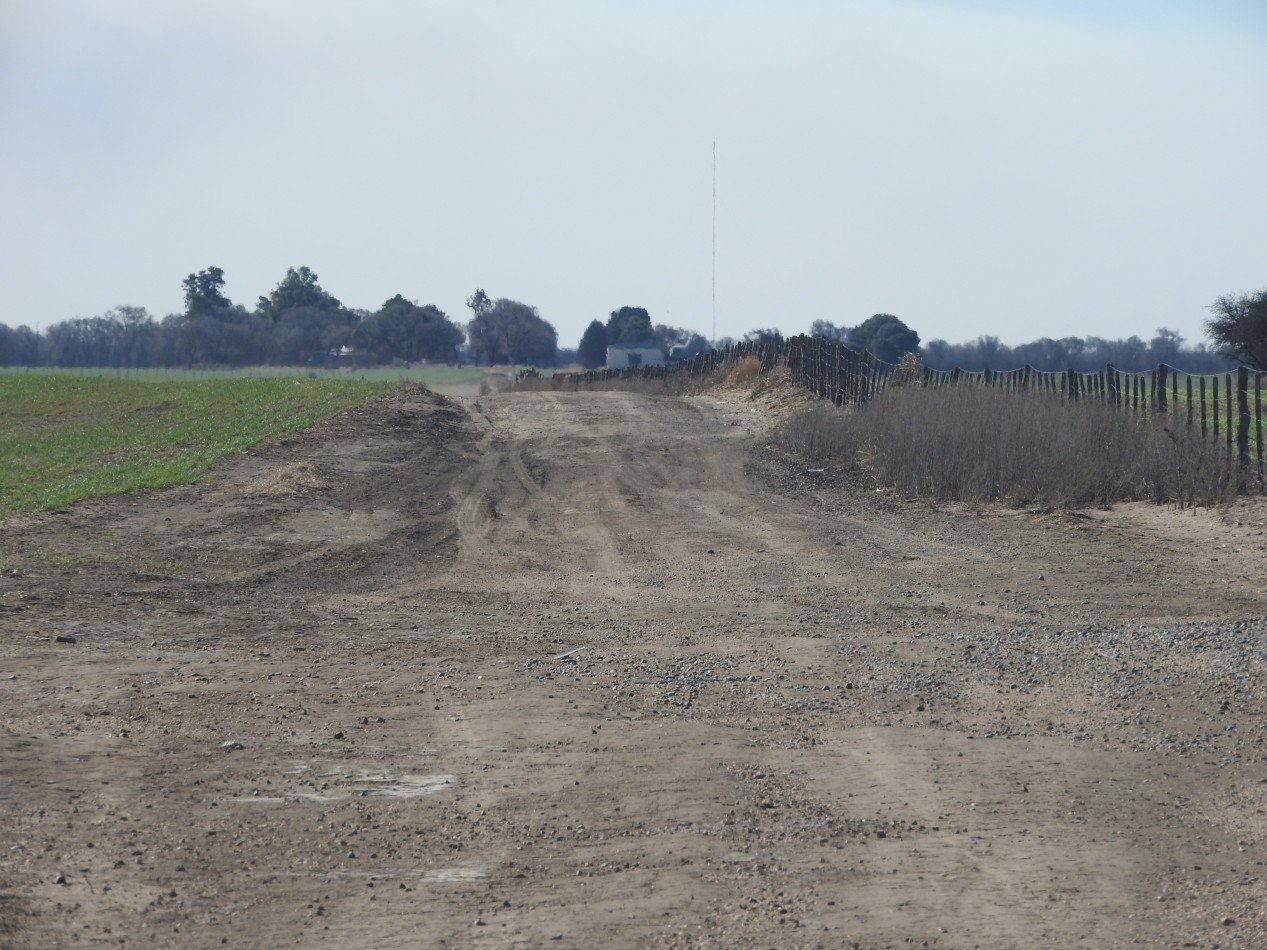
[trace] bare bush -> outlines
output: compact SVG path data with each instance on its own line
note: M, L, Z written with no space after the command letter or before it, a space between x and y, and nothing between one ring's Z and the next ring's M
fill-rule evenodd
M1168 425L1165 418L1130 414L1101 404L1064 402L1054 394L1007 392L990 388L929 389L896 387L856 410L816 406L784 426L782 442L819 459L833 458L865 467L878 481L911 496L976 503L1000 502L1015 507L1071 508L1141 499L1184 506L1217 504L1229 500L1236 491L1237 472L1218 445L1185 428Z
M925 378L925 368L917 353L909 352L902 355L898 363L888 377L886 387L898 388L922 386Z

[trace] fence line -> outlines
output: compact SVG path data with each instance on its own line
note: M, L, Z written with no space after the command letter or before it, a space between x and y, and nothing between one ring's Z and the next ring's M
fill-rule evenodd
M530 370L520 375L520 385L569 390L600 388L622 381L707 376L749 357L759 358L762 375L781 364L786 365L790 382L838 405L862 406L891 385L917 385L933 389L962 386L988 386L1019 394L1045 393L1069 402L1108 405L1126 411L1164 416L1175 425L1199 426L1203 436L1225 444L1228 457L1237 459L1246 470L1256 466L1258 481L1264 481L1263 410L1262 403L1263 373L1245 366L1223 373L1190 374L1165 364L1142 372L1124 372L1109 364L1097 371L1039 371L1028 365L1014 370L936 370L916 364L889 364L866 352L815 337L800 336L764 343L744 342L709 351L670 366L595 371L542 377Z

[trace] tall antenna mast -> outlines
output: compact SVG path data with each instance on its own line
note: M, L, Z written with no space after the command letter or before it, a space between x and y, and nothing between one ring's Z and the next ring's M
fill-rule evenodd
M713 142L712 179L712 342L715 347L717 338L716 325L716 219L717 203L716 180L716 142L714 138Z

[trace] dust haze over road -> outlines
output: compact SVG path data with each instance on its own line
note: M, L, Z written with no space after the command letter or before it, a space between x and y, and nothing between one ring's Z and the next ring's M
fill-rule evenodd
M201 486L128 496L0 522L0 554L18 567L0 576L0 943L6 946L741 947L1261 947L1267 943L1264 627L1265 511L1260 502L1197 514L1135 505L1079 514L941 509L878 492L855 473L815 468L778 449L768 433L779 404L735 390L677 400L626 393L508 393L459 402L405 387L366 408L221 464Z

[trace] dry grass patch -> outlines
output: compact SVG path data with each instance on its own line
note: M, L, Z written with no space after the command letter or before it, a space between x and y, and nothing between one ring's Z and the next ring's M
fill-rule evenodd
M760 375L761 367L761 360L755 356L747 356L737 361L726 376L725 385L737 388L745 387L752 384Z
M311 462L300 461L281 466L252 479L243 490L243 494L250 496L281 496L298 494L306 490L318 490L328 488L330 483Z
M781 362L767 374L758 378L752 392L751 398L756 399L764 395L774 393L792 387L792 381L790 373L785 362Z
M1185 428L1174 428L1149 415L1123 412L1104 405L1067 402L1052 394L1011 392L988 388L930 389L920 386L890 388L862 407L848 410L819 404L783 425L779 441L815 459L843 462L863 468L882 484L909 496L972 503L1061 509L1108 505L1118 501L1143 500L1184 506L1225 504L1236 495L1240 473L1221 445Z

